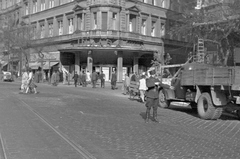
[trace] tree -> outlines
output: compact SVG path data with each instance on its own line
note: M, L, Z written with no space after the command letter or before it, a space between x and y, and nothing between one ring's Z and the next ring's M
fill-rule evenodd
M196 38L200 38L207 41L217 44L219 48L218 53L219 64L225 66L227 65L228 58L230 53L236 45L237 38L239 40L240 26L239 20L240 16L240 0L213 0L211 3L206 0L202 0L196 8L192 7L191 3L186 3L186 7L182 7L184 8L181 18L178 17L178 19L171 28L170 32L173 34L180 34L190 37L193 42Z
M41 63L42 72L43 74L43 62L44 54L46 46L46 43L50 44L51 43L53 39L51 38L46 38L43 42L39 41L38 37L40 37L41 32L36 29L36 26L22 22L20 24L16 25L15 21L11 16L7 18L5 17L7 16L1 16L0 19L0 26L2 26L0 29L0 39L2 43L2 45L0 45L1 50L7 50L2 52L2 54L5 54L19 57L19 59L22 63L23 58L21 57L24 57L24 64L25 68L28 68L29 66L31 49L33 49L40 59ZM21 69L20 72L21 74Z
M5 55L9 55L21 58L23 56L25 60L25 67L27 67L29 62L29 50L27 50L31 47L34 33L33 34L33 29L31 25L27 25L23 23L20 25L16 26L15 24L15 20L10 17L7 17L7 15L3 16L1 16L0 21L0 25L2 26L0 29L0 39L2 43L0 47L1 47L1 50L3 50L2 54ZM21 61L23 59L20 59L20 60Z

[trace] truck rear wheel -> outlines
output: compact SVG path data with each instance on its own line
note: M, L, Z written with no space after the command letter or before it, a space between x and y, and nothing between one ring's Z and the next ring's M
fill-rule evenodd
M202 93L198 101L198 107L197 105L198 113L199 117L203 119L210 120L214 120L219 118L222 114L222 108L218 107L220 108L215 107L213 104L211 97L209 93Z
M165 94L164 94L163 90L160 90L159 95L159 106L162 108L168 108L170 104L170 101L166 100Z

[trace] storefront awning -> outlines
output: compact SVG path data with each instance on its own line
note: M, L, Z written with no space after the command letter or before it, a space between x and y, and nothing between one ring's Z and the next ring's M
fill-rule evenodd
M37 62L33 62L35 63L29 63L29 67L32 69L37 69L42 66L41 65L41 64Z
M60 62L50 62L50 64L49 66L49 62L46 62L43 67L44 70L48 70L50 68L51 70L51 67L59 63Z

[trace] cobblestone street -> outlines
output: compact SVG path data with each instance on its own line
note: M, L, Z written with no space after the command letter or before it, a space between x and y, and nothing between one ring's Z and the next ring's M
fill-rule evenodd
M45 158L52 159L58 158L71 159L87 158L108 159L184 159L188 158L193 159L235 159L240 157L240 146L239 142L240 132L240 122L236 117L224 115L218 120L210 121L199 119L196 112L187 107L177 106L171 106L170 109L158 109L158 117L161 123L156 123L152 122L148 123L144 123L145 106L141 103L129 100L127 96L123 95L119 86L119 90L111 90L110 87L93 89L90 86L86 88L80 87L75 88L73 85L61 85L54 87L44 84L38 84L40 93L36 95L30 94L28 95L18 94L18 85L15 83L0 83L1 106L0 119L0 124L1 132L6 153L8 159L41 159ZM28 129L28 133L24 132L19 124L21 119ZM42 142L37 142L38 137ZM17 134L11 130L17 131Z

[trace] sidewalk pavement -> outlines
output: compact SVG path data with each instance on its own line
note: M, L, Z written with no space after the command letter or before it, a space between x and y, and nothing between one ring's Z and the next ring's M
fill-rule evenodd
M63 82L58 83L58 86L56 87L70 87L68 88L74 87L74 82L72 81L71 80L69 85L68 83L64 84ZM122 87L123 83L121 82L117 82L117 89L113 90L117 93L122 94L123 92ZM105 88L103 88L101 89L111 90L111 83L110 81L106 81L105 84ZM42 84L42 82L38 83L34 83L38 86L39 85L44 85L48 86L46 85L53 87L48 81L44 81ZM92 88L92 84L88 84L87 87L83 87L80 85L79 87L79 85L76 87L81 88ZM14 80L14 82L19 83L19 86L21 82L21 78L18 78ZM101 88L100 85L100 81L98 81L96 85L97 88Z

